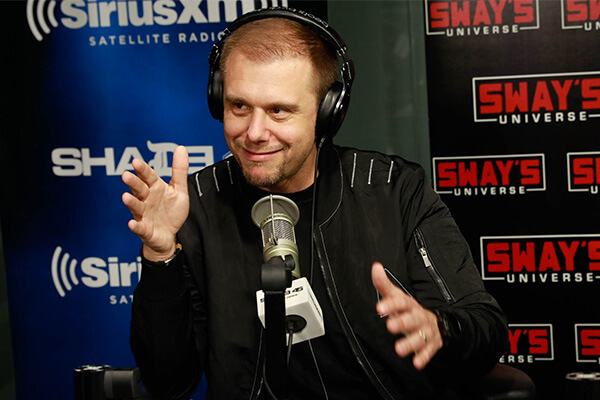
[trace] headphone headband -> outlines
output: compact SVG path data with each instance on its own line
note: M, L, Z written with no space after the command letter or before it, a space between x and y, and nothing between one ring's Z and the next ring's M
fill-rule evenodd
M219 66L222 50L225 42L230 35L241 26L253 21L270 18L284 18L298 22L312 31L324 42L333 49L341 60L340 74L343 81L334 83L322 100L318 113L316 131L318 137L328 134L332 136L339 130L348 107L352 83L354 79L354 70L353 61L348 57L346 44L339 34L325 21L309 13L291 8L279 7L272 7L248 12L235 20L224 30L224 35L213 47L209 56L209 81L207 90L209 110L214 118L223 121L223 84Z

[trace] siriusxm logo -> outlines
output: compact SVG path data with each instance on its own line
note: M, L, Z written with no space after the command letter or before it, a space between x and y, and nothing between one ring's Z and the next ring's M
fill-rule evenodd
M107 261L98 257L87 257L80 261L71 257L69 253L63 252L62 247L57 246L52 257L51 268L51 272L53 283L58 293L61 297L65 297L66 293L72 290L74 286L81 284L89 288L116 287L131 287L138 283L141 273L141 259L138 255L136 262L120 262L118 257L108 257Z
M31 31L38 41L43 40L43 34L49 34L51 30L50 26L56 29L60 25L70 29L91 28L107 28L113 26L132 26L136 27L157 25L162 26L189 24L193 22L198 24L209 23L231 22L241 15L250 11L271 6L288 6L288 0L259 0L135 0L86 0L28 0L26 10L27 20ZM56 10L59 3L60 13ZM241 10L237 7L241 4Z

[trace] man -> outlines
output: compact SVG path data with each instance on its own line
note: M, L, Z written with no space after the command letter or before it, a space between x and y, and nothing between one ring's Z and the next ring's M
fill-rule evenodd
M253 203L271 192L287 196L298 204L301 218L296 228L302 275L308 278L324 313L325 336L294 345L289 361L288 390L290 399L464 399L460 388L495 365L507 342L507 331L500 307L484 288L467 246L445 205L425 182L423 169L398 157L333 146L329 132L319 132L323 96L327 96L338 75L338 63L332 47L305 25L288 18L267 18L244 23L225 40L218 71L223 80L223 118L225 137L233 156L187 178L188 163L185 148L179 147L174 151L172 180L167 185L141 159L132 162L137 175L127 172L122 177L133 193L125 193L122 200L134 216L128 227L142 239L143 273L134 297L131 333L132 348L147 388L160 398L177 399L191 395L204 372L208 380L208 399L269 399L264 378L264 332L257 315L255 292L260 289L261 233L249 217ZM316 203L310 201L316 189Z

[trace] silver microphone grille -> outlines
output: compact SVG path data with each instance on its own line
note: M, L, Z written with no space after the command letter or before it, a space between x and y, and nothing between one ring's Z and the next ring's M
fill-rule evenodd
M296 241L292 222L290 220L285 214L275 214L273 217L269 216L265 219L262 225L263 245L277 241L282 240Z
M295 264L295 268L292 272L293 276L297 278L301 277L298 254L298 248L296 242L294 227L299 219L299 210L296 204L291 200L283 196L275 195L271 195L258 200L253 207L251 213L254 224L261 229L263 246L263 255L265 262L276 256L284 258L288 255L292 256Z
M257 227L262 228L261 226L267 217L278 214L283 214L289 216L293 227L298 222L299 218L299 210L296 204L291 200L283 196L277 195L270 195L262 198L256 202L252 209L251 214L253 221Z

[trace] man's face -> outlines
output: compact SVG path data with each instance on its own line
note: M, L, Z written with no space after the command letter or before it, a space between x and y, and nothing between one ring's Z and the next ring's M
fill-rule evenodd
M315 125L318 106L317 97L314 90L314 77L312 64L306 58L292 58L268 62L252 62L238 51L233 51L228 60L224 80L224 129L226 141L232 153L240 165L247 180L250 184L272 192L289 193L300 191L310 186L313 181L316 155L315 136Z

